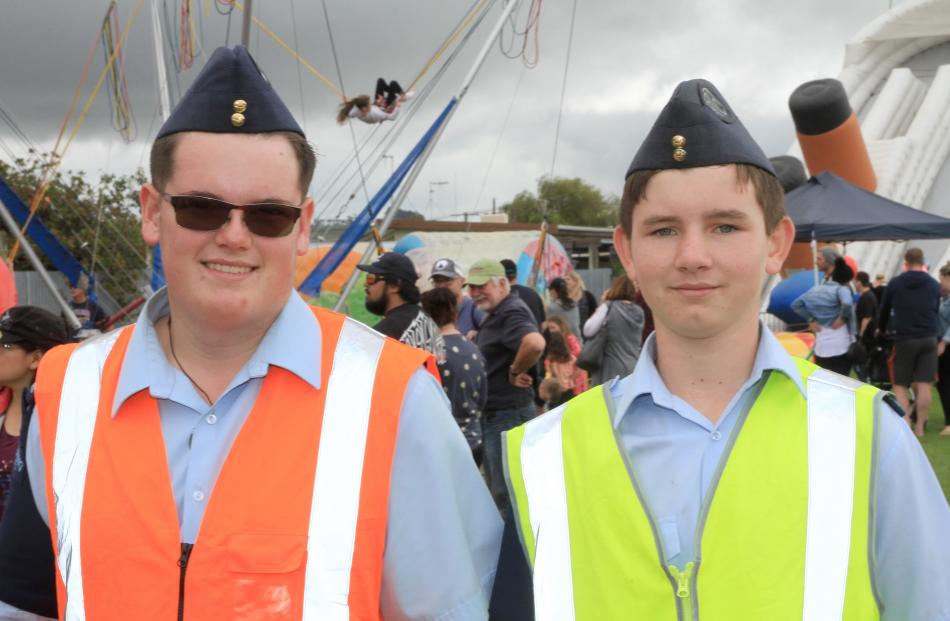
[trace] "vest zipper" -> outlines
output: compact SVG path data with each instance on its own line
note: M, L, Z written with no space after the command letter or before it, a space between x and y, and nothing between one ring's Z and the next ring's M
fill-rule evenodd
M702 504L694 535L694 548L693 561L689 562L680 576L681 580L677 589L677 594L679 598L684 584L688 596L680 601L684 602L685 620L694 621L699 620L698 599L695 595L698 570L702 562L701 545L706 523L714 496L729 458L740 433L751 411L771 376L772 371L768 371L753 390L744 404L718 464Z
M683 621L693 621L692 586L692 581L694 562L689 562L681 573L674 565L670 564L668 567L669 572L676 582L676 595L681 605L682 617Z
M771 376L770 370L754 389L744 405L724 452L703 502L696 527L694 541L694 560L688 563L681 573L673 564L666 565L666 552L653 515L644 500L636 473L626 452L618 429L614 427L614 435L617 446L640 504L646 514L661 561L661 566L671 581L676 595L678 617L679 621L698 621L699 617L697 597L695 597L696 577L701 560L701 540L714 494L721 478L724 469L739 434L751 410ZM603 392L610 420L614 420L615 405L606 384Z
M184 609L185 576L188 563L193 548L193 544L187 543L181 543L181 554L177 564L180 569L179 586L178 615L177 617L178 621L183 621Z

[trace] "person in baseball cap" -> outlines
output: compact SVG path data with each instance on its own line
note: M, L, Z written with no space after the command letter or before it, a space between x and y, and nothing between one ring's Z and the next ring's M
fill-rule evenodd
M28 352L38 351L44 353L53 347L70 341L69 335L65 323L62 318L44 309L34 306L16 306L5 311L0 317L0 345L7 349L14 345Z
M464 279L464 273L458 264L450 258L442 258L433 263L430 274L430 279L440 277L453 279L460 278Z
M407 304L417 305L421 294L416 284L418 274L410 258L400 253L386 252L371 264L361 264L356 267L367 274L364 283L366 309L375 315L385 316L397 307ZM387 335L398 339L403 334L399 326L394 326L390 329L388 323L379 322L373 327ZM399 334L391 333L398 330Z
M372 275L386 277L390 279L397 279L414 284L418 278L418 274L410 258L403 254L395 252L387 252L380 256L376 261L371 264L362 264L357 266L358 269Z
M450 258L442 258L434 262L431 268L429 280L433 287L445 287L455 294L457 301L457 313L454 327L462 334L468 337L472 337L474 332L478 329L484 319L485 313L475 305L471 297L467 296L463 291L465 276L460 266Z
M69 341L69 334L62 318L38 307L32 306L19 306L8 309L0 317L0 386L3 390L0 400L3 404L0 414L0 518L4 514L7 496L13 476L15 458L24 421L24 412L31 408L24 405L24 396L34 381L36 371L43 356L49 349Z
M412 346L432 353L440 363L445 359L444 341L438 327L419 305L421 293L416 284L418 274L410 258L400 253L387 252L371 264L357 265L358 269L367 273L364 285L366 309L372 313L384 317L372 327L379 332Z
M480 287L484 285L494 278L506 278L505 272L501 262L493 259L485 258L478 260L470 266L465 282L465 286L473 286Z

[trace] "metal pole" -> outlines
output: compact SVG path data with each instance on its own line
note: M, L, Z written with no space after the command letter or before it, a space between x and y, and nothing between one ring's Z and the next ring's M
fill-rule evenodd
M162 41L162 30L159 11L158 0L152 0L151 5L152 27L153 41L156 58L157 76L159 92L160 114L163 121L167 119L171 112L171 107Z
M489 52L492 48L495 41L509 16L515 7L520 4L520 0L509 0L508 4L503 11L502 15L494 27L489 37L485 42L474 63L469 72L466 76L456 96L459 101L463 98L482 65Z
M494 43L510 14L521 0L510 0L479 53L464 80L455 97L457 101L419 157L408 176L402 185L397 196L390 205L383 222L379 228L380 237L384 236L430 154L436 145L444 130L457 110L471 83L474 79L487 56L493 47ZM359 270L353 271L333 309L339 311L348 296L354 287L359 275ZM375 246L370 242L360 262L366 263L372 255Z
M11 215L5 204L0 199L0 218L10 233L17 238L21 247L32 265L46 285L61 309L66 320L72 329L77 330L81 329L81 324L70 306L64 300L49 274L30 244L21 232L19 227Z
M387 230L411 188L414 182L421 172L425 159L434 147L445 127L449 117L443 123L426 146L401 187L396 197L390 205L382 223L378 229L381 240ZM334 306L333 310L339 311L354 288L359 275L359 270L354 270ZM373 254L375 247L371 241L361 259L360 264L368 263Z
M252 0L246 0L243 13L242 40L242 45L249 48L249 41L252 16Z

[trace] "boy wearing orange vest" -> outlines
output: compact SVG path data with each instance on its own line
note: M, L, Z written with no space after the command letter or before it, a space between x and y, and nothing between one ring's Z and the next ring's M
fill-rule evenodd
M244 47L217 49L161 130L151 152L152 182L141 188L142 236L149 245L161 244L167 286L149 300L136 324L72 347L56 349L40 369L36 389L37 416L28 436L27 464L41 513L49 523L56 559L60 617L70 619L401 619L445 617L484 621L502 524L435 378L432 356L387 338L344 316L306 306L291 288L296 256L307 250L314 202L307 194L316 159L301 130Z

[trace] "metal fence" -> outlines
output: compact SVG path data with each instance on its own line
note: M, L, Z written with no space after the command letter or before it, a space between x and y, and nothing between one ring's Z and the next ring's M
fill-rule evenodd
M33 305L47 310L57 315L61 314L62 310L38 273L33 271L14 271L15 281L18 297L18 305ZM96 287L97 301L98 305L110 316L116 313L121 307L111 295L97 283ZM68 302L71 298L70 290L66 283L66 278L62 273L51 271L49 274L54 283L58 285L60 295Z

